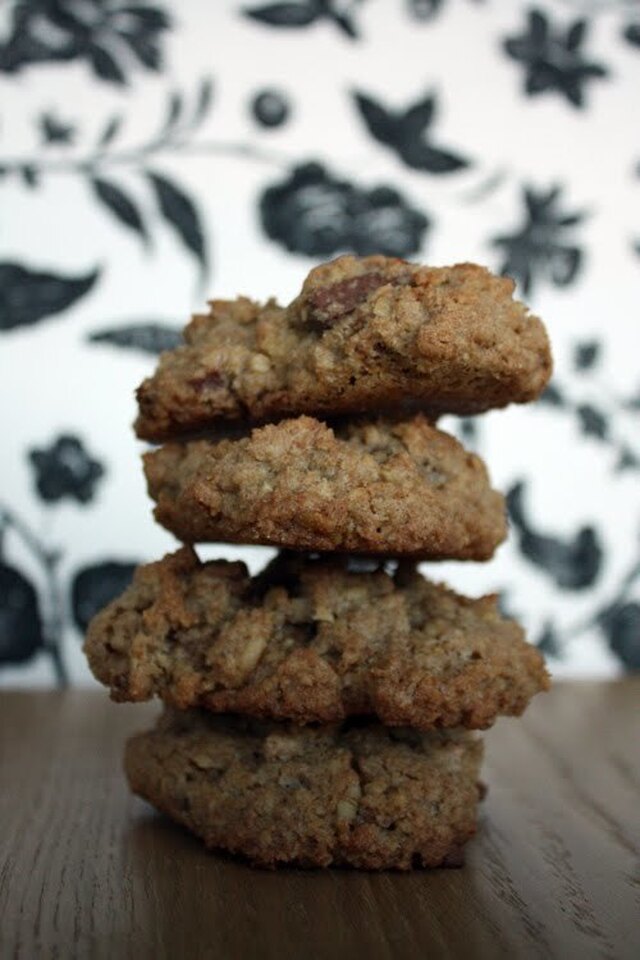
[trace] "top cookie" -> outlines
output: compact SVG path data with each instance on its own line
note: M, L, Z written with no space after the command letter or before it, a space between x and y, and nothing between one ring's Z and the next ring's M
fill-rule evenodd
M184 329L185 344L162 355L156 372L138 388L139 415L135 427L140 438L157 441L239 420L263 421L301 414L335 415L421 408L433 414L448 412L470 414L536 398L552 374L550 349L543 323L512 297L514 282L471 263L433 269L382 256L357 257L345 256L311 270L298 297L286 309L272 300L262 305L245 298L211 301L208 315L196 315Z

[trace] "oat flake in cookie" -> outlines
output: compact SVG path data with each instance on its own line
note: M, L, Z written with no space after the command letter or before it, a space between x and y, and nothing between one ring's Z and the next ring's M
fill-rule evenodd
M201 706L213 711L292 720L301 724L336 721L352 715L377 715L385 724L427 729L449 727L485 728L500 714L521 714L533 695L547 687L548 679L540 652L525 642L520 626L500 615L495 597L470 600L422 577L411 563L399 567L393 576L380 568L354 572L346 559L307 559L293 555L277 557L262 574L251 580L243 564L220 561L200 563L192 550L186 549L138 569L132 585L92 621L85 647L92 671L117 700L144 700L156 696L179 708Z
M514 282L471 263L430 269L385 256L343 257L311 270L298 297L286 308L273 301L261 305L243 297L231 301L211 300L208 314L195 316L185 329L183 345L162 355L157 370L138 390L139 414L135 427L140 438L157 441L235 421L264 421L302 414L329 416L408 409L469 414L535 399L543 390L551 374L551 355L544 325L513 297Z
M126 746L125 769L132 790L203 839L206 845L246 856L253 864L270 867L288 863L306 866L350 865L368 869L408 869L414 866L460 865L464 843L475 833L479 793L478 776L483 746L471 733L456 731L422 733L406 730L390 730L371 722L314 728L252 721L242 717L214 716L202 711L166 711L154 730L133 737Z
M149 495L156 501L155 518L183 542L220 541L270 545L298 550L344 552L437 559L483 560L490 558L507 531L503 497L492 489L482 459L465 450L457 440L432 426L422 414L406 420L347 420L333 427L306 416L260 427L241 439L171 443L144 456Z

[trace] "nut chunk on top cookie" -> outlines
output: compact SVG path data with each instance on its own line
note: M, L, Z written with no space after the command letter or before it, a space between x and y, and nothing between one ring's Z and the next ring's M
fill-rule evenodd
M156 502L155 518L184 542L219 541L269 545L309 551L332 551L442 559L488 559L505 536L506 524L503 497L491 489L483 461L465 450L455 439L430 425L421 414L405 421L342 421L332 429L324 423L305 416L254 429L250 436L243 438L168 444L144 456L149 493Z
M539 652L524 641L521 627L499 615L495 597L470 600L423 578L412 564L400 565L393 576L382 569L354 570L345 559L305 559L295 555L279 555L261 575L251 581L243 563L200 562L191 549L185 548L161 561L139 568L131 586L92 620L84 648L93 671L117 700L146 700L155 695L180 708L200 706L215 712L231 712L304 723L336 721L351 715L376 715L386 724L426 729L460 726L479 729L491 725L499 714L521 714L531 697L547 686L548 678Z
M157 441L236 420L262 421L303 414L328 416L402 409L423 409L430 412L472 413L534 399L544 388L552 371L550 350L543 324L512 297L514 283L472 263L438 268L423 267L385 256L343 257L310 271L299 296L285 309L272 300L262 305L242 297L234 301L211 300L209 314L195 316L185 329L184 344L162 356L156 373L138 389L139 415L135 426L139 437Z

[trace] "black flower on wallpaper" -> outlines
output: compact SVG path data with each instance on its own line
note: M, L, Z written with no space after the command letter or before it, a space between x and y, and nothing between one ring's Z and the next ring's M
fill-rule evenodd
M39 119L39 125L42 142L44 146L50 146L57 145L68 146L73 144L76 136L76 128L74 124L63 120L53 112L48 111L42 114Z
M525 294L530 293L535 283L542 281L550 282L557 286L566 286L575 279L581 267L583 258L582 248L572 241L571 233L584 219L585 213L567 213L561 209L561 187L553 187L547 191L525 186L522 193L525 210L522 225L513 234L501 234L492 238L491 243L503 251L505 256L500 268L502 273L513 277L521 286Z
M161 42L163 33L170 27L170 18L162 7L144 2L130 3L119 0L18 0L13 7L8 34L0 44L0 72L16 73L31 65L50 62L86 61L96 78L118 84L126 84L131 70L138 64L157 72L162 64Z
M520 551L528 561L541 569L560 587L567 590L583 590L593 585L599 575L603 558L603 551L597 531L590 525L582 527L573 537L565 539L536 530L527 511L525 500L527 485L521 480L509 490L506 497L509 517L514 528Z
M36 489L41 499L47 503L55 503L65 498L74 499L83 504L90 502L94 496L96 484L105 473L104 465L90 455L79 438L73 435L60 435L50 446L41 449L33 448L28 453L28 459L33 469Z
M353 13L362 0L292 0L284 0L284 2L276 2L244 8L242 12L250 19L273 28L303 28L324 20L334 23L343 34L352 39L356 39L358 35Z
M416 253L421 247L429 222L425 215L411 206L398 191L384 185L367 191L348 181L336 178L319 163L312 162L294 167L284 180L266 189L260 200L261 223L267 236L291 252L314 257L325 257L339 252L350 251L360 255L380 253L392 256L406 257Z
M527 94L532 96L548 92L560 93L575 107L584 107L585 84L594 79L603 79L608 73L606 67L587 56L583 50L583 44L586 38L588 25L584 19L573 21L565 30L551 23L545 13L535 7L528 14L528 25L521 34L506 38L503 43L504 49L509 56L523 65L525 72L524 88Z
M0 263L0 332L34 324L44 319L66 310L91 291L97 281L100 272L97 268L86 274L72 276L40 270L34 270L15 262L5 261Z
M403 110L396 111L386 107L370 96L360 92L354 92L353 96L359 112L369 131L376 140L393 150L402 161L411 168L437 174L441 174L453 172L469 165L469 161L453 151L443 149L434 143L431 132L437 109L437 98L435 94L429 94L419 99Z

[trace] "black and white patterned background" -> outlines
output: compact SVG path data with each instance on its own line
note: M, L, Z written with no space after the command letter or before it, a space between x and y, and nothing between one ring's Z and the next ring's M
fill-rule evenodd
M90 615L128 582L135 562L155 559L174 546L171 537L152 523L132 430L133 390L206 296L292 297L312 264L344 251L389 253L437 264L472 259L516 277L520 292L549 325L556 361L555 379L538 405L444 423L487 458L495 484L508 493L512 537L489 565L441 564L430 571L461 589L500 591L505 609L521 618L557 673L606 675L640 666L640 319L640 1L586 0L522 3L517 0L250 0L241 1L7 0L0 4L0 368L2 460L0 511L0 685L89 680L79 646ZM267 551L210 547L203 555L242 556L257 569Z

